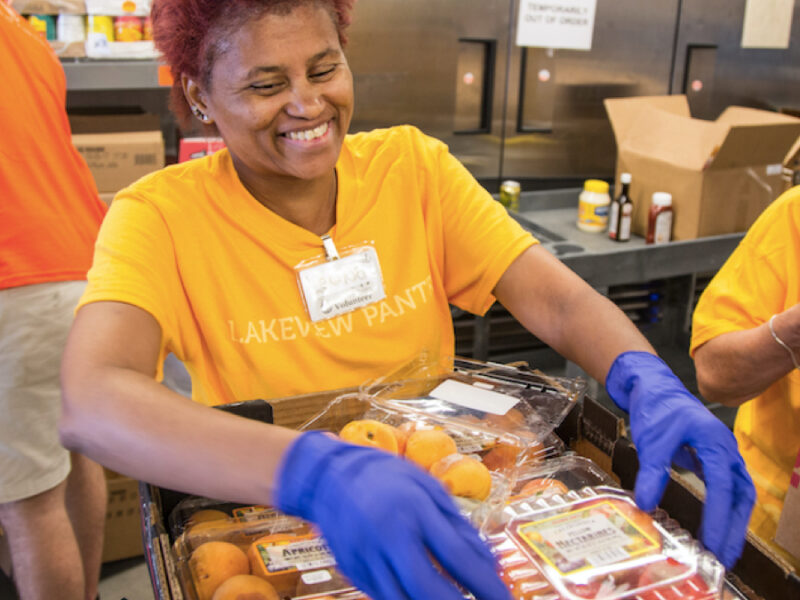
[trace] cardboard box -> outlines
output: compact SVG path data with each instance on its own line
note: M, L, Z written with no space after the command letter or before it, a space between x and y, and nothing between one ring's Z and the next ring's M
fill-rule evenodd
M163 167L165 163L163 135L160 131L130 131L124 132L73 134L72 139L74 145L86 161L95 179L99 192L115 192L127 186L147 174Z
M106 477L108 492L108 501L104 533L104 542L102 558L102 562L109 562L142 555L144 551L142 536L141 511L137 481L106 470Z
M638 457L634 445L627 436L624 420L588 396L583 402L575 405L556 432L571 450L592 460L614 478L625 489L633 489L638 468ZM800 576L754 537L748 536L743 554L734 569L727 574L724 599L745 598L752 600L781 600L800 597ZM143 506L143 524L147 561L155 595L158 600L176 600L182 597L177 581L176 570L166 521L172 510L187 494L140 483ZM346 389L268 401L258 400L216 407L221 410L257 420L295 427L325 408L329 402L341 394L355 392L357 388ZM673 472L660 506L688 532L699 532L702 511L702 490L698 488L695 478Z
M660 191L672 193L674 211L672 239L679 240L746 231L755 219L784 189L782 164L787 153L800 135L800 119L786 115L743 107L729 107L714 122L691 118L687 98L682 95L608 99L604 101L616 139L618 152L616 178L624 171L632 174L630 191L634 206L632 229L638 235L646 235L648 213L653 192Z

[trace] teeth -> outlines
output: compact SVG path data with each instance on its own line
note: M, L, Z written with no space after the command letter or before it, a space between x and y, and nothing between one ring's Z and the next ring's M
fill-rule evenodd
M308 141L316 139L324 135L328 130L328 124L327 122L315 128L309 130L288 132L286 135L289 139L296 140L301 140Z

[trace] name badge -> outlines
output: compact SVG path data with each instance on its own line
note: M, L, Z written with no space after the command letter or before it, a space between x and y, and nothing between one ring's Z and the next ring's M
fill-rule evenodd
M331 318L357 309L381 300L385 297L382 275L376 249L367 245L348 255L303 269L298 272L299 284L310 319L315 322Z

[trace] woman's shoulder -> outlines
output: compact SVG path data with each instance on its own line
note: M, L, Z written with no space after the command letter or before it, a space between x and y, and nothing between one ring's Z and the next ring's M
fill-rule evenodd
M428 151L440 148L446 148L443 142L426 134L414 125L398 125L392 127L376 129L349 134L345 141L345 149L356 154L366 153L371 154L380 149L387 149L396 148L403 151L415 148L421 151Z
M786 248L794 248L800 246L800 186L796 186L784 192L765 209L748 230L744 239L745 244L761 255L768 255Z

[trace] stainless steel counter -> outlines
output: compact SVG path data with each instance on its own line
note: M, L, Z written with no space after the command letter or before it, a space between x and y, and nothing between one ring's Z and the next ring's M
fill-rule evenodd
M582 231L576 225L579 188L534 192L522 192L520 199L520 212L511 215L541 241L543 245L595 288L601 289L614 285L642 282L691 274L713 272L719 269L744 235L740 233L708 237L685 241L675 241L660 245L647 245L642 237L633 235L630 241L621 243L610 240L606 232L592 233Z

